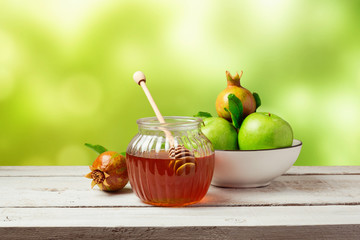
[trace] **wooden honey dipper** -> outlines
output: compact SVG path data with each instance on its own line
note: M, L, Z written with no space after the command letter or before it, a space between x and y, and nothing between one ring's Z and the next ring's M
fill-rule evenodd
M173 168L176 175L180 176L185 175L194 174L196 170L196 161L193 153L182 145L178 145L175 149L174 144L174 138L169 130L163 128L159 128L164 132L166 136L169 140L170 148L168 152L170 158L175 159L170 162L169 167ZM166 123L156 104L149 91L146 85L146 79L145 75L140 71L134 72L133 78L136 83L141 86L144 92L147 97L149 102L153 109L157 118L160 123Z
M177 148L173 147L172 146L169 150L169 157L175 159L170 162L169 167L174 169L175 174L179 176L186 175L190 175L195 173L196 169L196 162L195 158L193 154L190 150L186 148L182 145L178 145Z

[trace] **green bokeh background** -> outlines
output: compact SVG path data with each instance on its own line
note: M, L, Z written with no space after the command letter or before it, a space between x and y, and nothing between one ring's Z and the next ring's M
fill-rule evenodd
M143 92L132 80L132 74L139 69L147 75L149 87L163 115L192 115L200 110L215 113L215 100L217 95L226 85L225 70L233 72L244 70L242 85L253 91L258 92L263 100L259 111L268 111L276 114L287 120L292 126L296 137L305 143L296 165L359 165L360 127L360 1L260 0L234 1L138 1L62 0L6 1L2 0L0 7L0 165L80 165L91 164L96 154L82 145L86 142L101 144L113 150L124 151L128 143L137 131L136 119L154 115Z

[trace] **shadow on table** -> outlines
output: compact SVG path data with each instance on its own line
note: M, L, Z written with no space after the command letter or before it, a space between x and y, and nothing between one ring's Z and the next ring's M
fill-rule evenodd
M339 189L349 187L341 181L340 182L335 179L331 179L327 176L287 176L283 177L281 176L265 187L251 188L228 188L211 186L207 194L204 199L194 206L226 206L233 205L255 206L293 204L309 204L308 199L318 197L318 203L322 202L321 197L324 195L329 196L334 195L333 187L336 185L342 185Z
M109 195L115 195L128 194L133 193L133 189L132 191L131 187L126 186L126 187L118 191L111 192L107 192L105 191L103 192Z

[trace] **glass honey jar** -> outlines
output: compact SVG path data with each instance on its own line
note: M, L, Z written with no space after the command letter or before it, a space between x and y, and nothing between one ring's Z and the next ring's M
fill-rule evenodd
M145 118L137 120L139 130L127 147L126 156L126 160L130 183L136 195L145 203L160 206L184 206L198 202L204 197L208 190L212 179L214 167L214 151L211 143L200 130L202 122L201 118L171 116L173 117L164 117L166 123L159 123L155 117Z

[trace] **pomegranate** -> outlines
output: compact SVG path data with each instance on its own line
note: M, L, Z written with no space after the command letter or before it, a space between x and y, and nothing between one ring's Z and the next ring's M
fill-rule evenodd
M98 145L92 146L94 145L87 144L85 145L89 147L96 151L100 154L89 168L90 168L91 172L84 176L91 179L92 179L91 188L93 188L96 184L102 191L116 191L122 189L128 182L128 176L125 158L124 156L114 151L108 151L104 148Z
M231 116L229 112L224 109L229 109L228 98L228 94L234 94L238 98L239 98L242 104L243 108L243 118L252 113L255 112L257 107L256 100L251 92L245 88L241 86L240 81L243 71L241 71L240 76L237 72L235 76L231 75L229 71L226 71L227 85L226 89L223 90L218 96L216 100L216 110L219 116L231 122L232 121Z

